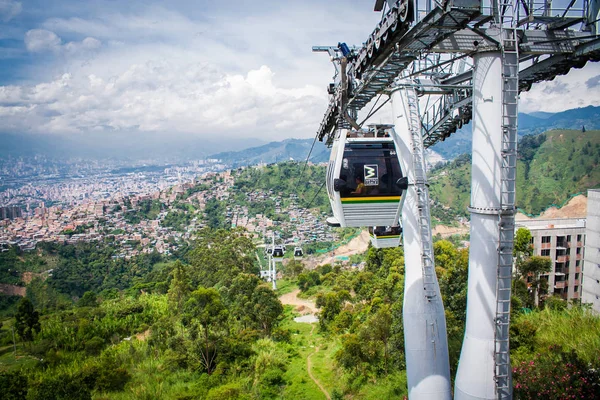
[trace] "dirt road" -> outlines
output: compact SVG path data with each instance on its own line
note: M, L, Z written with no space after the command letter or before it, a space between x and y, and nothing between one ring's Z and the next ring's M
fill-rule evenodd
M289 293L283 295L279 298L282 304L286 305L287 304L296 306L297 311L303 314L313 314L318 311L318 309L312 300L299 299L297 296L301 290L297 289Z

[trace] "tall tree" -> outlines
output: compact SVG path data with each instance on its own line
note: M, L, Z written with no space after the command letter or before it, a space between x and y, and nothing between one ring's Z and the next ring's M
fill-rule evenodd
M517 231L515 237L514 247L514 251L515 255L521 253L525 256L531 256L533 251L533 246L531 242L532 238L531 232L526 228L521 227Z
M174 264L172 272L172 278L167 295L170 310L176 314L180 314L183 310L184 303L191 290L190 281L186 267L182 262L178 260Z
M366 336L373 341L379 341L383 345L384 353L384 364L385 374L388 374L389 343L392 333L392 316L389 304L385 304L377 310L377 312L368 319L361 332L365 332Z
M539 292L543 283L543 279L540 278L541 274L545 273L550 271L552 263L549 257L532 256L517 266L517 268L521 276L526 277L530 277L531 297L534 306L538 308L539 302Z
M15 316L17 333L25 341L32 341L35 333L40 331L39 317L39 313L35 311L32 303L26 296L19 302Z
M271 289L263 285L259 285L254 291L252 298L254 305L254 315L257 321L260 325L263 332L267 336L271 334L272 329L277 323L280 316L283 312L283 307L276 295Z
M260 283L260 279L255 275L242 273L234 278L228 292L228 296L230 303L229 309L234 320L244 328L255 323L253 295L257 287Z
M218 354L218 348L223 336L223 331L226 331L227 311L222 301L220 293L216 289L212 288L206 289L202 287L191 293L190 297L185 304L184 324L201 330L201 338L197 343L199 350L202 364L209 375L213 372Z

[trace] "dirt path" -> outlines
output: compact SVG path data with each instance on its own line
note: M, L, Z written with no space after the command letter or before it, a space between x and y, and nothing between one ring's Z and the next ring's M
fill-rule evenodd
M26 294L26 287L19 286L7 284L0 284L0 293L7 295L14 296L19 296L24 297Z
M319 347L317 345L314 352L308 355L306 360L307 364L307 371L309 376L313 381L319 388L328 400L332 400L328 392L327 391L322 385L314 376L311 371L312 365L311 360L311 356L315 354L319 351ZM312 336L315 326L313 324L310 334Z
M318 311L317 307L312 301L298 298L297 296L300 291L301 290L297 289L289 293L283 295L279 298L282 304L286 305L287 304L296 306L297 311L302 312L314 313Z

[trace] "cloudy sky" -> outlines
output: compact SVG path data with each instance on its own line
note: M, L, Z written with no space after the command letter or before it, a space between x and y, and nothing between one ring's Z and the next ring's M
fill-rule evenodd
M340 40L355 45L365 40L379 18L372 10L373 0L235 1L175 0L158 2L135 0L0 0L0 132L81 135L111 133L147 132L153 135L185 135L218 138L256 137L267 141L292 137L313 137L327 105L326 85L331 79L333 69L326 55L311 53L311 46L336 44ZM536 87L522 97L522 111L558 111L588 105L600 105L600 66L596 64Z

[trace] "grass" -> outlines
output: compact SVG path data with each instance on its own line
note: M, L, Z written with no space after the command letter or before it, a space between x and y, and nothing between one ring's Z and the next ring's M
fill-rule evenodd
M318 352L311 357L313 374L321 383L326 389L331 394L334 389L341 391L340 383L342 379L340 371L333 367L335 364L334 356L340 347L340 343L336 340L329 340L319 335L316 337L320 347ZM315 326L315 333L319 329Z
M295 281L288 279L282 279L277 281L277 293L279 296L282 295L292 292L297 289L298 289L298 287Z
M552 346L559 346L565 354L573 350L580 359L587 363L596 364L599 362L600 346L600 319L589 310L584 309L580 307L573 307L573 308L561 311L545 309L541 311L537 311L527 314L523 314L519 316L517 321L529 321L531 325L536 327L535 340L539 348L548 349Z
M312 380L308 374L307 367L307 357L311 354L315 352L315 348L318 346L322 349L311 357L313 375L331 394L331 389L335 386L336 378L331 368L331 364L327 364L327 360L333 356L332 350L334 347L328 339L318 333L318 326L312 324L302 323L297 323L292 320L295 313L291 312L291 307L286 307L286 318L283 323L283 327L292 330L292 346L297 349L298 354L292 358L285 375L286 380L288 384L283 394L283 398L298 399L325 399L324 395L319 388Z
M406 371L402 371L398 373L389 375L388 377L381 378L374 382L369 382L363 385L355 397L360 399L369 400L397 399L401 399L408 395Z
M6 369L9 370L14 370L24 368L28 368L36 366L40 361L35 358L28 355L24 355L23 345L17 342L17 352L16 359L13 350L13 345L11 345L0 348L0 370Z

